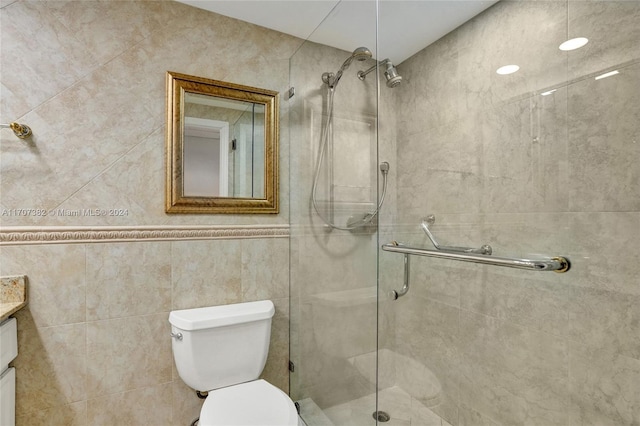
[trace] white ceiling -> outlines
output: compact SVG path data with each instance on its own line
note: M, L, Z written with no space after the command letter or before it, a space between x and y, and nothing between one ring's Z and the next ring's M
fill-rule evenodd
M371 0L177 0L184 3L322 44L350 51L360 46L365 46L376 52L376 2ZM396 64L400 63L472 18L499 0L379 0L378 45L378 59L390 58Z

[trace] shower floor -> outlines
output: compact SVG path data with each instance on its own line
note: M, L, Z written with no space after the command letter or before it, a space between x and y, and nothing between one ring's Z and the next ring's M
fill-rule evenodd
M307 426L375 426L376 422L372 415L376 406L376 395L372 394L361 398L321 410L310 398L299 401L303 418ZM398 426L451 426L450 424L411 396L399 387L395 386L379 391L379 405L378 410L386 412L391 418L388 422L380 422L379 425Z

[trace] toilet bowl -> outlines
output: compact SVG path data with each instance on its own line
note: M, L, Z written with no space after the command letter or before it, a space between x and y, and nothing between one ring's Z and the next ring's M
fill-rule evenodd
M246 426L250 425L263 426L298 426L298 415L295 405L284 392L264 380L257 380L232 386L210 392L204 403L200 415L199 426Z
M294 403L283 391L264 380L258 379L265 365L268 353L272 318L275 311L273 302L267 300L261 301L183 310L171 312L169 318L171 325L172 348L178 374L187 385L198 391L207 391L208 395L200 412L199 426L297 426L301 423Z

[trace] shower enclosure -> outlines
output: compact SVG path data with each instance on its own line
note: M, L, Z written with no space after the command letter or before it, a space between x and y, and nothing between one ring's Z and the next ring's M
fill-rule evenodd
M400 59L385 43L392 20L418 15L427 2L434 17L447 12L437 5L477 6L480 2L341 1L290 60L290 79L296 93L288 100L290 137L291 305L291 397L298 402L307 425L349 425L632 425L640 423L640 163L640 1L505 1L491 5L434 42L420 45L414 53ZM353 29L335 24L343 14L369 23L351 47L340 49L313 42L316 33L325 31L352 37ZM572 263L567 273L461 261L450 254L452 249L471 248L465 255L484 262L487 258L528 259L561 271L563 256ZM404 255L407 247L446 254L445 258ZM321 75L343 71L336 86ZM372 57L357 56L359 47L366 47Z

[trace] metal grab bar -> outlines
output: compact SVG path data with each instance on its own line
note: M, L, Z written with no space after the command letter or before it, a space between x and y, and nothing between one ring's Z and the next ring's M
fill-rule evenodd
M570 263L568 259L561 256L545 259L538 260L496 257L488 255L452 252L409 247L395 241L382 245L382 250L392 252L401 253L407 255L414 255L447 259L498 266L537 271L553 271L559 273L567 272L570 268Z
M402 289L399 292L395 290L391 290L388 295L392 300L396 300L401 297L408 293L409 289L410 265L410 259L409 254L404 253L404 280Z
M422 219L421 226L422 228L436 249L440 251L447 251L465 253L473 253L487 255L492 255L492 247L489 245L484 245L479 248L473 248L450 246L441 246L435 239L429 228L429 225L433 225L435 222L435 215L430 215Z

